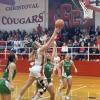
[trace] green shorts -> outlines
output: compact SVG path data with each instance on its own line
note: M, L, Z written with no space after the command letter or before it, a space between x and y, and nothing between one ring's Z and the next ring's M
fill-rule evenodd
M5 81L7 80L1 79L0 80L0 94L11 94L11 92L5 84Z

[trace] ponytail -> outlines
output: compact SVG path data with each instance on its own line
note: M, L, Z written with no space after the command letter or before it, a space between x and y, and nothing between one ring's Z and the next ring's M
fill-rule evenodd
M5 69L5 70L8 69L9 61L8 59Z
M15 55L16 54L12 53L8 56L8 59L5 69L8 69L8 66L10 62L14 62L15 60Z

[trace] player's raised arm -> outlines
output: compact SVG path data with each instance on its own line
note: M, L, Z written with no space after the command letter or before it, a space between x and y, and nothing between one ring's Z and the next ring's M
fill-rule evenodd
M57 66L58 68L63 66L63 64L64 60L61 60Z
M62 19L58 19L55 23L55 28L53 33L51 37L48 42L44 44L41 48L41 51L43 51L50 47L54 41L55 39L55 38L59 32L60 32L64 25L64 21Z

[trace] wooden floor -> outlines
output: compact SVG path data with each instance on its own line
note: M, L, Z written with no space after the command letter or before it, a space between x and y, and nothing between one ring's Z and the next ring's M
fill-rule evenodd
M100 100L100 77L95 77L79 76L74 76L73 78L73 82L72 89L70 95L70 100ZM15 98L20 90L20 89L23 85L27 79L28 78L28 74L26 74L18 73L16 76L15 80L14 81L15 86L15 90L12 94L12 100L15 100ZM31 98L35 91L35 83L33 83L31 87L27 90L22 98L22 100L31 100ZM57 90L59 83L58 78L56 75L54 78L54 84L56 96L56 100L59 100L59 96L57 94ZM40 100L49 100L49 95L47 91L41 98ZM66 91L63 91L63 100L64 100L64 92ZM2 74L3 73L0 73L0 78Z

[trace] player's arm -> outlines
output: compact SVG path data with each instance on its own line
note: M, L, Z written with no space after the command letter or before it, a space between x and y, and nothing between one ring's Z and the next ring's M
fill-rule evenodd
M64 59L63 61L62 59L62 62L61 60L57 66L59 68L63 66Z
M74 71L77 73L78 72L76 67L73 61L71 62L73 69L74 67Z
M43 51L44 51L49 48L52 44L54 42L55 38L60 31L62 29L56 28L55 29L51 37L47 43L42 46L40 50Z
M33 52L29 53L29 57L28 61L31 61L29 62L33 61L34 63L35 57L35 53L32 51Z
M53 49L52 53L51 60L54 60L55 55L56 51L56 42L54 41L53 45Z
M16 53L15 56L16 62L18 59L18 55Z
M15 68L16 67L14 63L11 63L9 66L9 72L8 79L11 85L12 84L13 85L12 79Z
M29 61L31 66L34 65L35 59L35 53L33 53L33 50L30 54L29 52L29 56L28 61Z

